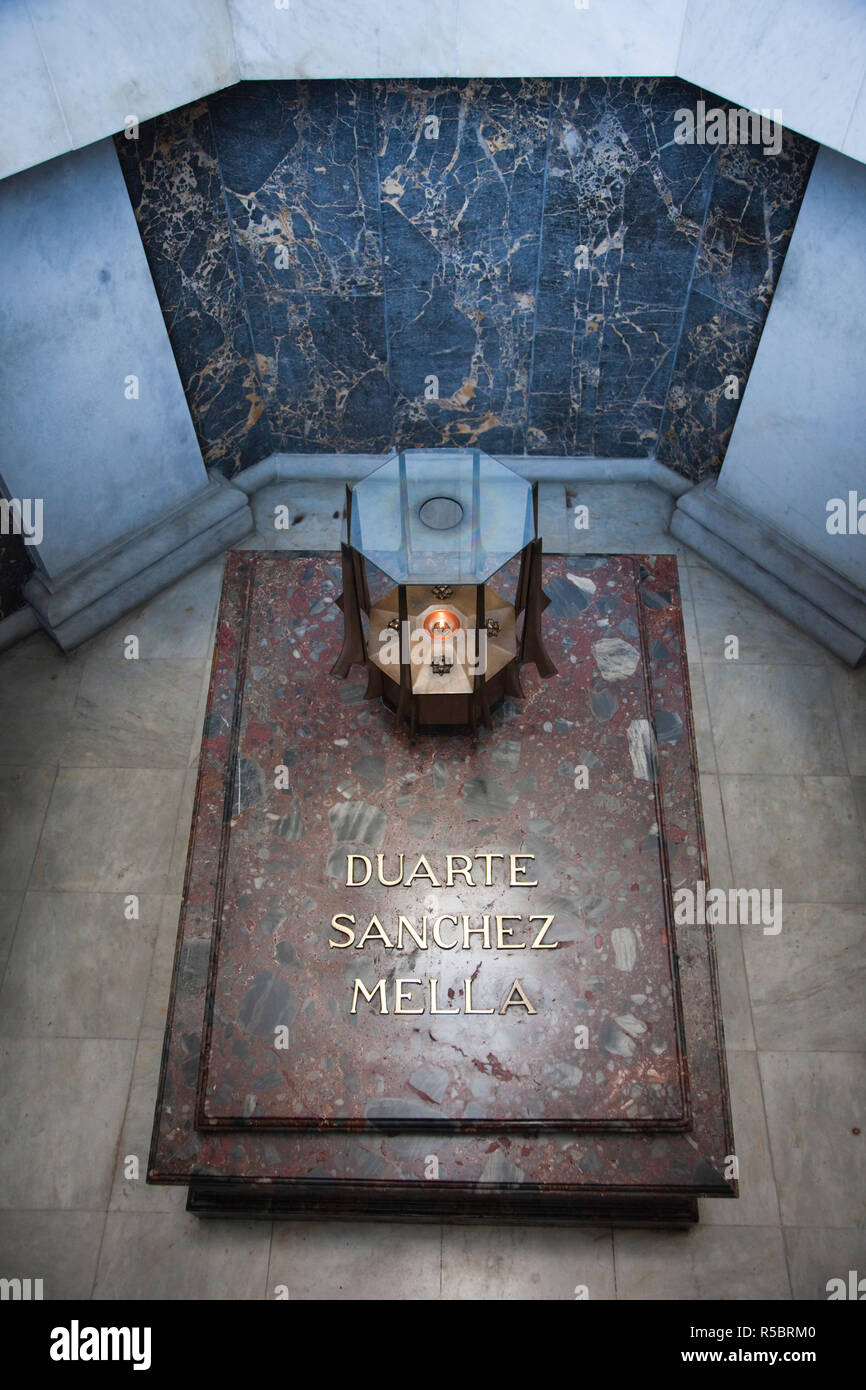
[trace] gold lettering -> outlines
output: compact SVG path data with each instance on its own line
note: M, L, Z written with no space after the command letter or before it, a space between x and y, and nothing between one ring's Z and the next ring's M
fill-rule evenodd
M490 914L482 914L482 926L469 927L469 914L463 914L463 950L471 949L470 936L480 933L483 937L483 949L489 949L491 944L490 939Z
M384 853L380 852L377 855L377 869L379 881L383 886L396 886L402 882L404 870L404 853L400 852L398 855L399 865L399 870L397 878L389 879L384 876Z
M538 880L525 880L524 876L527 872L527 868L516 861L525 859L534 860L534 854L512 854L509 856L510 864L510 886L538 886ZM518 875L522 876L518 881Z
M500 1011L500 1015L505 1014L507 1008L520 1006L526 1008L529 1014L536 1014L537 1010L532 1006L525 993L520 983L519 979L515 979L507 997ZM520 996L514 999L515 992Z
M456 947L458 943L456 939L452 943L447 943L442 940L439 934L439 928L441 923L445 921L451 921L457 928L457 917L445 914L435 919L432 926L432 932L434 940L441 949L452 949Z
M417 1010L402 1007L404 1001L408 1000L409 996L408 992L404 992L403 986L420 985L421 981L417 979L395 979L395 1003L394 1014L408 1014L412 1015L423 1014L424 1010L423 1006Z
M498 853L480 852L475 855L475 859L482 859L485 863L485 886L489 887L493 886L492 873L492 861L495 859L504 860L504 854Z
M331 925L333 929L345 933L348 939L345 941L336 941L329 939L329 947L344 948L351 945L355 938L355 933L353 928L355 919L354 914L338 913L333 916L331 920ZM339 921L340 917L353 924L352 926L345 926Z
M373 1001L373 997L378 993L380 997L380 1003L379 1014L382 1015L388 1012L385 993L385 979L380 979L372 990L368 992L362 980L356 978L354 984L352 1006L350 1012L354 1015L357 1011L357 998L359 990L368 1003Z
M474 1009L472 1006L471 990L472 982L471 977L464 980L465 994L465 1012L467 1015L472 1014L479 1014L488 1015L494 1013L493 1007L486 1009Z
M377 916L374 915L370 920L368 926L361 937L356 943L356 949L362 949L368 940L368 939L381 940L386 947L393 948L393 943L389 938Z
M503 927L503 923L508 920L514 920L518 921L522 920L519 916L507 915L496 915L497 948L502 949L525 949L526 942L512 944L508 943L504 940L505 936L512 937L514 929L509 927Z
M543 938L554 920L555 914L545 916L542 914L534 914L529 916L529 921L539 920L543 920L544 924L538 933L532 944L531 949L553 949L558 948L559 942L544 942Z
M454 875L462 875L465 881L470 887L474 886L471 874L471 858L464 854L446 854L447 873L446 886L450 887L454 886ZM457 860L462 861L462 866L454 865Z
M422 854L419 858L418 862L410 877L406 881L406 886L410 886L414 881L416 877L426 878L435 887L441 887L442 885L433 872L426 855Z
M460 1013L459 1008L451 1009L445 1008L441 1010L438 1006L438 979L431 977L430 984L430 1013L442 1015L455 1015Z
M419 949L427 949L427 935L428 921L425 914L422 918L423 937L419 936L413 924L408 918L401 914L398 918L398 932L397 945L400 950L404 949L404 929L411 935Z
M347 871L346 886L363 886L369 881L372 871L372 865L370 859L366 856L361 854L349 853L347 856ZM366 876L361 880L356 882L353 877L354 860L362 860L366 867Z

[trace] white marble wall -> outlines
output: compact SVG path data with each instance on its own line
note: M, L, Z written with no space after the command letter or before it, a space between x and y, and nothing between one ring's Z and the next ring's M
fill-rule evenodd
M863 271L864 233L866 226L866 167L840 154L822 148L813 169L717 485L719 491L774 527L859 587L866 590L866 535L827 533L827 501L833 497L847 499L850 489L866 499L866 278Z
M237 82L238 70L226 0L156 0L127 4L117 0L0 0L0 178L119 131L132 114L144 120Z
M291 0L290 9L276 10L273 0L228 0L242 77L254 78L449 76L619 76L673 73L686 4L686 0L527 0L338 0Z
M782 124L826 145L866 161L866 93L866 0L756 0L689 0L677 65L678 75L751 110L780 108Z
M16 175L0 184L0 299L4 342L0 366L0 487L9 497L43 499L44 535L34 554L48 580L55 580L85 563L98 552L153 523L206 487L208 480L113 142L108 139ZM127 398L126 378L138 377L138 399Z
M680 76L743 106L781 108L785 125L866 161L866 0L603 0L182 0L154 0L125 6L118 0L0 0L0 178L120 130L131 113L144 120L243 79L433 76Z

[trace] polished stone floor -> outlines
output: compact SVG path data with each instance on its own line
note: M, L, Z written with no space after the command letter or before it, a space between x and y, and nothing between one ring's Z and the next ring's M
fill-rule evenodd
M222 562L207 564L66 658L40 633L0 656L0 1087L0 1276L43 1277L46 1297L268 1298L283 1284L292 1298L571 1299L582 1284L593 1298L823 1299L828 1278L866 1271L866 1147L863 1000L866 977L866 669L855 673L664 533L671 500L650 485L594 484L543 488L542 523L547 549L669 551L679 556L712 882L716 885L782 889L785 925L777 937L750 926L718 928L722 994L742 1195L738 1202L703 1202L701 1224L687 1233L302 1223L201 1222L184 1214L184 1189L152 1188L127 1175L133 1157L146 1164ZM324 483L274 486L256 499L257 532L246 545L319 549L338 544L342 488ZM291 510L288 530L273 529L274 508L284 501ZM573 507L589 507L589 530L573 530ZM128 634L139 638L139 660L123 658ZM739 659L724 658L730 635L739 638Z

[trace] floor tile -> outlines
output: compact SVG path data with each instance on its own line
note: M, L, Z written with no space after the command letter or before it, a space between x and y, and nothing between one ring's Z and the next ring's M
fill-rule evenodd
M4 1118L4 1137L0 1153L0 1204L3 1208L105 1210L113 1177L113 1167L132 1069L135 1043L127 1040L35 1038L0 1041L0 1104Z
M162 1039L142 1039L137 1050L129 1095L116 1161L109 1210L151 1212L182 1212L185 1206L187 1191L186 1185L149 1184L146 1180L150 1144L153 1127L162 1051ZM138 1177L132 1177L131 1159L138 1160Z
M739 639L739 664L787 663L826 666L829 655L825 649L768 607L763 601L715 570L699 565L690 565L695 612L704 662L732 663L725 658L725 638L732 634Z
M23 891L15 892L0 891L0 973L6 965L24 897Z
M158 932L152 960L151 972L141 1019L140 1037L161 1041L165 1032L174 958L182 899L180 893L167 894L163 897Z
M233 1220L203 1220L183 1212L114 1212L108 1214L93 1298L101 1300L255 1300L265 1298L271 1223Z
M566 484L567 504L572 520L568 553L579 554L594 553L685 554L684 547L667 530L674 503L672 496L650 483L607 483L578 481ZM589 523L586 529L574 529L574 508L579 505L587 506L589 515Z
M705 677L702 665L689 666L689 678L699 770L703 773L715 774L716 770L716 762L709 708L707 700Z
M783 1225L850 1226L866 1222L866 1145L863 1133L854 1136L852 1129L866 1130L864 1095L864 1058L862 1053L759 1052L759 1058L772 1154Z
M187 767L197 710L200 701L205 663L203 659L176 659L126 660L119 654L109 658L93 659L87 663L59 756L60 764L67 767L156 768Z
M789 1300L790 1291L780 1228L776 1227L725 1227L699 1224L686 1232L618 1231L614 1233L615 1262L618 1299L655 1300Z
M796 1300L827 1301L831 1292L838 1294L842 1292L837 1285L828 1290L828 1282L841 1278L844 1282L847 1302L851 1288L850 1271L856 1271L857 1282L866 1275L866 1229L786 1228L784 1233L793 1294ZM862 1301L866 1291L866 1285L858 1293L858 1301Z
M752 1052L732 1052L727 1055L734 1138L734 1150L739 1164L739 1195L737 1199L707 1199L700 1201L701 1221L713 1226L773 1226L779 1223L779 1211L765 1120L761 1082L756 1054Z
M79 649L80 657L90 665L95 659L123 658L125 636L130 634L138 636L141 660L172 658L201 659L209 656L224 567L224 556L220 555L200 566L93 637Z
M866 665L852 671L836 664L829 671L830 684L850 773L857 776L866 776Z
M104 1225L103 1216L88 1212L64 1211L0 1211L0 1267L6 1277L42 1278L44 1300L86 1300L90 1298Z
M160 897L140 896L138 906L139 920L127 920L126 912L135 909L122 894L96 894L30 891L25 899L0 998L0 1035L136 1038L148 981L161 904Z
M184 778L173 842L169 871L168 890L174 892L182 892L185 875L190 836L191 832L198 775L198 757L195 763L188 768Z
M541 482L538 489L538 534L542 537L544 554L569 553L572 533L571 514L567 507L565 485L561 483Z
M758 929L742 928L736 924L717 924L714 930L726 1048L730 1051L754 1050L756 1044L753 1026L747 974L744 962L742 940L743 932Z
M866 1051L866 908L859 906L784 903L782 933L772 937L744 929L745 958L758 1048L771 1051Z
M336 480L278 482L258 491L250 499L256 531L265 538L268 548L299 550L324 550L339 551L341 543L345 497L344 482Z
M289 1299L345 1301L366 1300L434 1300L439 1298L441 1233L439 1226L370 1222L291 1222L274 1224L267 1296L274 1297L278 1286L287 1287Z
M32 766L50 766L57 763L82 675L82 665L35 659L0 665L0 763Z
M56 774L54 768L0 767L0 881L5 891L26 887L42 830Z
M696 623L691 585L690 572L686 562L681 557L678 563L682 617L685 636L687 657L691 667L693 663L700 663L701 659L700 641Z
M709 662L704 670L719 773L740 773L845 775L848 769L824 667L784 665L759 666L747 664Z
M865 836L866 834L866 776L857 776L851 778L856 802Z
M442 1298L450 1300L497 1301L514 1300L611 1300L614 1296L612 1232L601 1230L514 1227L445 1227L443 1233L442 1268Z
M703 773L700 777L700 791L707 850L710 886L721 888L734 886L729 851L726 825L718 776Z
M781 890L787 901L866 902L866 856L863 852L863 838L849 777L757 776L725 776L720 781L733 870L738 886Z
M184 774L182 770L61 769L57 776L33 873L33 887L66 890L149 893L165 890Z

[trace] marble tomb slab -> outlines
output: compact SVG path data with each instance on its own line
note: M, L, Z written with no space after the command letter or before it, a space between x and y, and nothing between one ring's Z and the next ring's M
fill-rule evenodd
M544 561L545 633L561 675L545 683L525 669L526 701L500 704L490 734L426 733L412 747L382 703L365 700L361 672L342 683L328 675L340 643L339 571L330 556L236 552L227 559L149 1170L150 1182L189 1183L189 1208L202 1214L386 1216L413 1219L682 1224L696 1219L697 1196L736 1196L727 1161L733 1150L711 928L671 926L670 888L707 876L675 558L552 555ZM446 913L460 895L472 926L505 911L554 913L556 950L511 952L471 944L464 971L445 962L452 948L398 952L374 933L362 949L328 947L334 911L356 912L362 933L374 914L393 940L399 912L412 919ZM408 878L422 853L441 882L447 852L469 855L476 881L439 889L422 878L390 888L345 886L346 854L364 855L394 878L400 849ZM520 1006L495 1015L431 1017L428 982L439 970L439 1008L465 1008L465 980L474 974L475 1007L500 1007L514 977L537 1013ZM369 990L383 978L388 1016L362 998L351 1015L353 980L362 975ZM501 870L512 853L539 887L503 888ZM397 977L423 979L405 1002L425 1015L394 1017ZM475 854L503 852L489 889ZM580 766L589 770L589 787L576 786ZM574 1046L584 1019L589 1046Z

